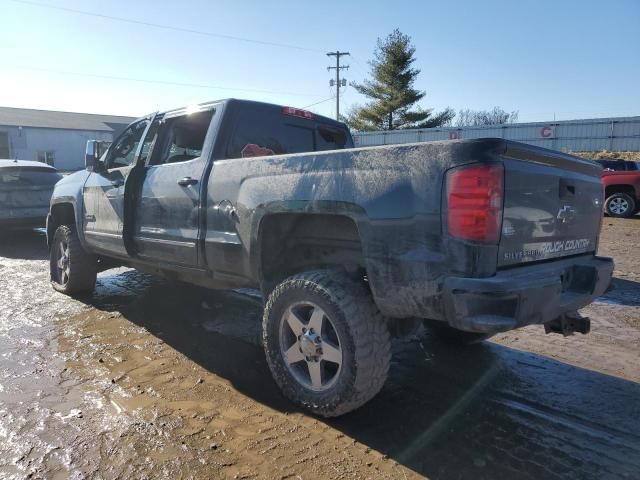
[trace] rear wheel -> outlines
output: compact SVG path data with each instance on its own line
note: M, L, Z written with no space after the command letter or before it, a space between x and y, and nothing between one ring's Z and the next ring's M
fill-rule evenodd
M464 346L476 344L491 337L493 334L484 333L470 332L456 329L442 322L428 320L424 323L430 333L434 334L439 339L451 345Z
M631 196L625 193L615 193L607 198L605 202L605 211L609 216L621 218L626 218L632 216L636 211L636 202Z
M338 416L358 408L376 395L386 381L390 360L390 339L385 320L377 309L369 292L363 284L352 280L340 272L322 270L293 276L278 285L268 298L263 320L263 342L268 363L275 380L285 396L295 403L316 414L328 417Z
M50 278L52 286L56 290L69 295L85 293L89 293L94 289L97 275L96 262L95 258L84 250L74 229L63 224L56 229L50 251Z

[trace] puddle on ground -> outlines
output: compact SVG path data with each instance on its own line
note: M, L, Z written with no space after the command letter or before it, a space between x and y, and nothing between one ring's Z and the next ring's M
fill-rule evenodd
M280 394L270 376L260 344L261 299L253 292L213 292L189 285L167 282L125 268L101 273L95 295L83 303L54 293L46 281L46 260L35 250L28 260L3 256L1 263L11 273L0 278L1 301L0 336L0 478L143 478L267 477L288 478L367 476L374 478L485 478L534 479L635 478L640 469L640 384L561 363L554 360L489 343L466 349L443 347L424 330L409 339L393 341L394 358L388 383L375 399L351 415L331 420L317 419L295 410ZM603 297L628 302L635 285L623 284Z

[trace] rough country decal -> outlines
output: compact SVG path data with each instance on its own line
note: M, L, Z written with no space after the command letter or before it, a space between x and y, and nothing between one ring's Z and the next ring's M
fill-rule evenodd
M570 240L550 242L542 244L537 248L513 252L508 252L504 253L504 260L519 260L525 258L538 258L561 253L586 250L590 246L591 242L589 239L573 239Z

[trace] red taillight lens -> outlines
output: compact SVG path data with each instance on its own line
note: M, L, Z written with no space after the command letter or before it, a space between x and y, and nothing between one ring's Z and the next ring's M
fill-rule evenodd
M310 120L314 120L314 114L308 111L293 107L283 107L282 109L282 113L288 115L295 116L303 118Z
M475 165L453 169L447 173L447 223L448 231L451 236L466 240L487 243L497 243L500 237L502 218L503 196L503 166L496 164L488 165Z

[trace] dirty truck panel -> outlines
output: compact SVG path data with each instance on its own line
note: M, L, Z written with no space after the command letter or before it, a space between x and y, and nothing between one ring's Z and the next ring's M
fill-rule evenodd
M388 323L420 319L446 327L447 338L477 339L529 324L544 324L547 331L568 334L588 331L590 323L576 312L606 290L614 267L611 259L596 256L603 200L599 165L576 157L500 139L438 142L355 149L347 126L302 110L248 101L228 100L190 108L155 114L133 123L100 159L87 157L87 171L68 177L56 186L48 219L52 285L67 294L93 290L96 271L121 263L164 276L216 289L260 287L265 301L262 342L275 381L290 400L320 415L333 416L351 411L369 400L383 385L390 356Z

